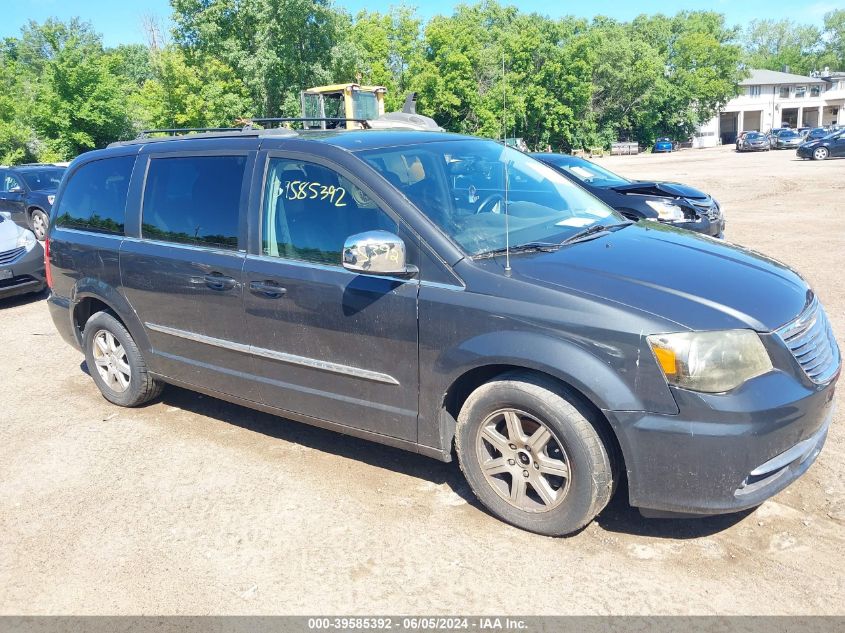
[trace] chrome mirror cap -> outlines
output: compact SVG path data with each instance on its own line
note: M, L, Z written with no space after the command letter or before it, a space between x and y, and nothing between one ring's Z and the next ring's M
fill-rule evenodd
M404 242L396 235L387 231L379 230L374 230L353 235L347 238L344 244L342 258L342 265L348 270L361 273L379 275L406 275L413 271L406 264L406 251Z

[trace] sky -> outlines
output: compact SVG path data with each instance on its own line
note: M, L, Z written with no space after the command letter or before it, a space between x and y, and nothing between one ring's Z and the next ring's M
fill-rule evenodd
M682 10L707 9L725 13L729 24L743 25L755 18L790 19L803 23L821 24L824 13L837 8L845 8L845 0L832 1L828 0L717 0L701 1L655 0L590 0L501 0L503 4L512 4L527 12L533 11L554 17L573 15L589 18L595 15L605 15L622 20L627 20L641 13L658 13L673 14ZM0 38L19 35L21 27L30 20L43 21L49 17L57 17L63 20L76 16L93 23L95 30L102 34L106 46L146 41L141 24L144 15L158 16L165 24L170 13L169 0L0 0ZM449 14L458 2L451 0L406 0L405 4L418 7L420 17L427 18L437 14ZM385 10L392 4L402 3L392 0L377 3L372 0L335 0L335 4L354 13L362 9Z

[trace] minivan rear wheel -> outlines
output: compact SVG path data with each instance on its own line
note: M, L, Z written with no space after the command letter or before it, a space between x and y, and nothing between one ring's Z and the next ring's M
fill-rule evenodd
M157 397L161 392L163 385L150 375L145 361L133 338L120 321L108 312L102 311L91 316L85 325L83 336L83 344L87 367L91 376L105 398L116 405L127 407L139 406Z
M461 409L456 430L456 449L461 468L475 495L491 512L508 523L533 532L553 536L569 534L583 528L606 506L612 496L615 478L611 451L597 427L588 418L589 413L574 393L550 378L526 372L510 372L482 385L469 396Z

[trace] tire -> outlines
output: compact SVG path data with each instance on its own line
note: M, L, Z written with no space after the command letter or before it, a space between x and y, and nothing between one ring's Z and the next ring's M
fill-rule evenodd
M43 241L46 237L49 226L49 217L41 208L34 208L30 214L30 227L38 240Z
M83 347L87 366L94 381L104 397L114 404L125 407L136 407L146 403L158 396L162 392L163 385L151 376L144 359L133 338L120 321L109 312L101 311L91 316L85 326L83 337Z
M611 443L603 439L600 427L590 422L592 415L575 394L550 378L526 372L508 372L479 387L468 397L459 414L456 432L456 449L461 469L476 497L494 515L519 528L549 536L567 535L582 529L607 505L613 493L616 480Z
M826 160L829 156L829 150L825 147L817 147L813 152L812 156L813 160Z

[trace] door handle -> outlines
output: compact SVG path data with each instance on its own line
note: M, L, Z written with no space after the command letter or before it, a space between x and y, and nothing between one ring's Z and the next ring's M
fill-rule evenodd
M259 294L272 298L280 298L286 294L286 289L271 281L252 281L249 285L250 290L252 293Z
M212 273L204 276L204 280L207 286L213 290L222 291L230 290L236 287L237 283L235 279L230 277L225 276L219 273Z

